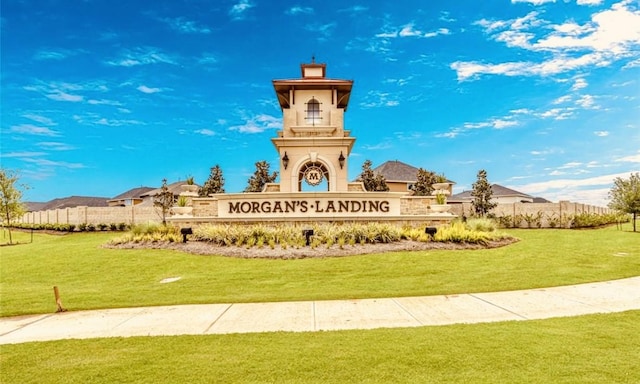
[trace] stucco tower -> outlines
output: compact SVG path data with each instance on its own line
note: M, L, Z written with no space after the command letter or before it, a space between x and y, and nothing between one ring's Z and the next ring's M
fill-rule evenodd
M326 77L326 64L317 63L313 60L308 64L301 64L302 77L297 79L273 80L273 84L283 115L283 129L277 132L278 137L272 139L280 157L280 192L297 192L317 188L322 188L327 191L338 192L348 191L348 159L355 140L344 127L344 113L347 109L353 83L352 80L331 79Z

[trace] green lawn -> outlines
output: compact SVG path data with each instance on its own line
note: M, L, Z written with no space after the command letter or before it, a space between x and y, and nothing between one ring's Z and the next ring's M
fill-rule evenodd
M35 234L32 243L0 247L1 257L0 284L1 316L54 312L56 308L51 287L59 286L64 305L68 310L197 303L287 301L448 294L468 292L497 291L582 283L640 275L640 233L616 230L615 226L596 230L514 230L508 231L523 240L518 243L492 250L404 252L335 258L289 260L262 260L193 255L167 250L123 250L105 249L100 246L118 234L104 233L80 233L62 236ZM161 279L181 276L179 282L160 284ZM28 242L31 234L21 233L18 240Z
M640 383L640 371L636 367L640 354L640 310L622 313L519 322L357 331L97 339L29 343L0 346L0 381L10 383L209 383L213 382L276 383ZM167 250L116 250L100 248L114 234L94 233L61 236L35 235L33 243L0 247L0 295L2 316L55 311L52 286L59 285L65 306L71 310L95 308L169 304L353 298L443 294L516 289L561 285L636 276L640 271L640 234L608 228L595 230L511 230L522 241L504 248L475 251L406 252L338 258L290 260L254 260L192 255ZM181 281L160 285L161 278L181 276ZM30 242L30 234L18 234L20 242Z
M304 333L270 333L260 334L71 340L2 346L0 357L3 383L68 383L349 383L541 383L640 383L640 371L637 366L640 356L640 310L623 313L520 322L377 330Z

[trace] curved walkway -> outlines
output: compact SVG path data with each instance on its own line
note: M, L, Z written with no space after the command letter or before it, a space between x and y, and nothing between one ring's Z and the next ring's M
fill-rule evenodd
M609 313L640 309L640 276L621 280L548 288L502 292L412 297L347 300L259 303L188 305L114 309L71 312L4 318L0 318L0 345L35 341L113 337L176 335L195 335L284 331L303 332L338 330L428 326L461 323L472 323L540 319L599 313Z

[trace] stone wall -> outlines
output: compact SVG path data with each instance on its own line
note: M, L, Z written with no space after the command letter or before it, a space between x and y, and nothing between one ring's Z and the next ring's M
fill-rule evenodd
M509 218L516 219L519 227L525 228L530 226L534 227L538 227L537 223L539 222L541 227L545 228L552 227L551 223L555 221L556 227L566 227L573 216L585 213L602 215L612 213L610 209L591 205L566 201L561 201L557 203L501 203L490 212L498 218ZM473 208L471 203L463 203L461 204L453 204L451 212L461 217L464 215L468 217L472 216ZM527 219L534 224L530 225L527 221Z
M435 203L435 198L431 196L407 196L400 199L400 209L401 215L425 215L431 213L429 209L430 204Z
M25 213L22 218L21 223L39 224L52 223L81 225L79 224L110 224L115 223L138 224L161 221L161 217L156 207L142 206L112 207L90 207L83 206L79 207ZM538 221L541 227L551 227L554 221L556 227L566 227L573 216L584 213L597 214L606 214L611 213L610 209L585 204L562 201L558 203L519 203L499 204L492 212L497 218L516 218L520 227L537 227ZM374 219L380 221L425 220L446 222L445 217L420 217L433 215L429 209L429 205L433 202L433 197L418 197L402 196L400 200L400 216L386 218L382 216L376 217L351 217L352 221L365 221ZM209 218L215 218L219 216L218 207L218 198L193 198L193 219L184 221L197 221L202 222ZM470 202L461 204L452 204L451 213L456 216L472 217L472 207ZM284 221L276 218L271 219L264 217L264 221ZM227 218L216 221L234 222L239 220L231 220ZM335 220L335 218L328 218L325 220ZM527 223L526 218L531 224Z
M81 206L77 207L33 212L26 213L22 218L21 223L38 224L72 224L76 225L85 224L110 224L115 223L138 224L152 222L161 222L161 217L156 207L142 206L112 207L94 207Z

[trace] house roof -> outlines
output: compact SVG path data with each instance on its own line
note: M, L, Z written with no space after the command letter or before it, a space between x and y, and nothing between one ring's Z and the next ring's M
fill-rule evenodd
M175 195L179 195L181 191L180 185L184 185L188 183L187 182L183 180L182 180L167 185L168 188L170 192L171 192ZM151 189L148 191L140 195L140 197L144 197L153 196L161 192L161 188L154 188L156 189Z
M497 184L492 184L491 187L493 193L492 196L495 197L501 197L514 196L533 199L533 197L525 193L520 192ZM447 200L452 201L468 201L474 199L471 195L471 191L465 191L453 195Z
M116 196L109 200L110 201L116 200L120 200L136 198L142 198L143 195L148 192L154 190L154 188L150 187L137 187L139 188L134 188L120 194Z
M417 173L419 169L417 168L397 160L389 161L384 163L373 169L374 174L380 174L388 181L413 182L417 181Z
M28 212L33 212L42 210L46 206L47 202L24 202L25 207Z
M69 196L71 197L57 198L45 203L27 203L27 210L32 211L48 210L70 208L79 206L100 207L107 207L108 203L107 202L108 198L102 197L74 196Z

